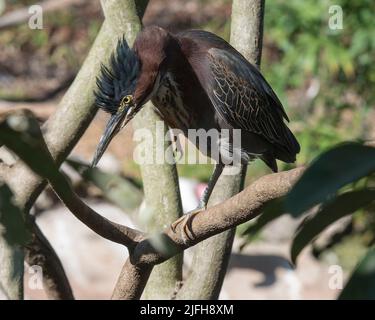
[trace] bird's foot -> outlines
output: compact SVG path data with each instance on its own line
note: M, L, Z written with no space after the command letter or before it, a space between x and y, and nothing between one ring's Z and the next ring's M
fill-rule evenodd
M207 208L204 207L199 207L189 212L180 217L180 218L171 224L171 229L175 234L176 232L177 226L181 224L180 229L182 241L186 244L194 240L195 236L192 230L192 219L193 221L195 215L202 211L203 211Z

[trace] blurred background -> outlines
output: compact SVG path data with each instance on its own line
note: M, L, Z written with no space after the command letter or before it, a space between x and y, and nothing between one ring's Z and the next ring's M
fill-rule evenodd
M290 126L301 144L301 152L298 156L296 165L307 164L323 151L342 141L375 140L375 45L374 2L370 0L353 1L347 0L284 0L266 0L263 50L261 70L283 103L291 120ZM0 110L27 108L33 110L41 122L45 121L54 111L60 99L74 78L87 54L103 20L99 1L86 0L46 1L49 5L43 16L43 30L31 30L21 13L36 1L0 1ZM246 247L242 236L237 237L221 298L244 299L278 299L335 298L339 292L329 288L330 266L338 264L343 267L344 275L355 265L367 246L374 240L375 222L367 210L361 210L352 217L346 218L325 232L322 238L302 255L297 271L291 268L288 261L288 251L292 234L299 222L285 217L270 224ZM37 201L34 211L40 225L62 259L77 298L105 298L109 296L126 254L121 248L99 238L69 215L50 191L46 190ZM102 176L85 174L81 163L71 163L63 167L76 189L96 210L116 220L132 225L130 212L136 207L141 196L141 181L139 167L133 160L132 130L130 125L112 142L101 164ZM191 28L206 29L229 41L231 6L231 0L151 0L142 23L146 25L156 24L175 32ZM178 165L181 181L181 190L185 211L194 208L201 192L211 173L212 165ZM108 116L99 112L91 125L72 153L73 157L86 161L91 160ZM129 202L108 196L108 182L120 172L123 179L110 187L125 190L137 190L139 197L135 196ZM343 29L331 30L328 26L330 5L340 5L343 10ZM256 161L249 166L246 184L270 171L262 162ZM31 299L43 297L43 290L28 290L27 297ZM190 249L187 253L187 269L191 253ZM279 163L281 170L291 167Z

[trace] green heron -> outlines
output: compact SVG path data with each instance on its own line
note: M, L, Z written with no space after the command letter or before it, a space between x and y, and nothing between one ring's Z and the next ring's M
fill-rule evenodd
M94 157L93 166L96 165L113 137L132 119L147 101L151 100L162 118L170 128L177 128L187 135L189 129L219 130L226 129L231 133L240 128L241 146L234 150L232 133L224 144L230 153L240 152L240 164L245 164L256 158L261 158L275 173L277 169L276 159L289 163L294 162L300 147L295 137L285 124L284 119L289 121L280 101L259 70L223 39L209 32L198 30L191 30L173 34L159 27L151 26L143 29L136 38L132 50L127 44L125 39L120 40L115 51L110 60L111 64L110 69L103 66L97 82L96 105L111 115ZM195 212L206 207L212 191L226 164L220 156L203 196L198 209L182 217L177 223L183 223L183 231L188 239L193 238L188 226ZM209 140L210 145L221 142Z

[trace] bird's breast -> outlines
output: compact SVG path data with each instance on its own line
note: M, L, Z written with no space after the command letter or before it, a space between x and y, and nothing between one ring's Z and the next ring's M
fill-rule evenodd
M152 100L164 121L172 128L178 128L184 131L194 126L194 120L188 106L186 105L183 93L183 89L180 84L176 82L173 76L169 72L162 78L158 89Z

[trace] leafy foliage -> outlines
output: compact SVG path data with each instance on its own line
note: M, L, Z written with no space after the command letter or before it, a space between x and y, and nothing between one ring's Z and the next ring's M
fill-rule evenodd
M369 147L354 143L350 143L341 145L325 153L316 159L310 167L306 171L289 194L286 203L286 209L296 217L314 205L327 200L333 195L342 187L363 177L375 171L375 148Z
M277 53L281 62L268 68L273 80L277 81L281 90L290 87L296 87L312 76L318 77L322 82L321 87L326 88L325 96L334 94L332 97L336 98L345 92L349 85L357 90L359 94L365 94L367 99L371 101L375 101L375 93L367 90L368 84L375 81L375 68L371 54L375 49L375 40L373 36L375 29L372 13L373 1L365 0L359 2L347 0L337 0L334 4L342 7L343 13L343 29L333 30L329 29L329 8L333 3L323 0L315 1L311 0L305 1L293 0L289 1L276 0L266 2L266 24L267 36L272 43L277 46ZM329 86L333 79L338 81L336 88Z
M322 231L327 227L341 218L354 212L375 200L375 189L363 189L363 190L347 192L340 195L332 201L322 206L318 213L306 219L294 238L291 250L291 258L293 263L295 263L298 255L302 250L307 245Z
M247 238L245 244L253 240L256 234L266 225L286 212L290 212L294 217L298 217L310 210L306 217L297 230L291 246L291 259L294 264L300 252L324 230L341 218L367 207L375 202L375 189L371 182L372 175L375 171L375 148L355 143L347 143L338 146L324 153L315 160L300 178L286 197L273 201L259 218L241 234ZM374 265L373 248L354 272L348 286L339 298L375 298ZM312 213L311 208L319 204L318 213ZM373 228L370 223L367 228ZM363 177L369 180L364 182ZM360 292L363 285L364 291Z
M375 48L375 25L372 18L373 0L354 1L340 0L334 2L323 0L291 1L273 0L266 2L265 17L265 46L262 69L268 79L292 115L292 126L301 145L301 152L297 160L301 165L339 142L356 139L364 139L369 137L366 125L375 101L375 91L370 89L375 81L375 67L372 56ZM343 29L331 30L329 26L329 20L332 16L328 9L333 5L341 6L343 13Z
M375 249L374 247L369 250L365 256L356 268L342 292L339 297L339 299L375 299Z

